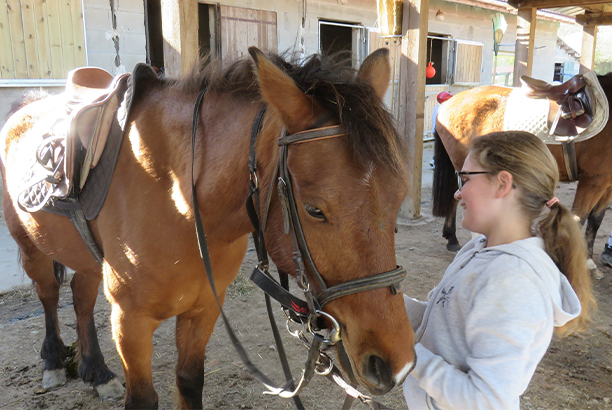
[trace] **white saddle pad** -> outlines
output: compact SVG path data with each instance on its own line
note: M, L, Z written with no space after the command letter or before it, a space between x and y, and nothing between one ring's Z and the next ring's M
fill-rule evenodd
M563 136L549 135L549 130L547 126L549 103L547 99L534 99L526 97L524 89L516 87L509 95L504 116L503 130L517 130L531 132L548 144L559 144L570 141L579 142L592 137L600 133L607 123L609 118L609 110L608 101L595 72L590 71L582 75L595 98L592 108L593 112L593 120L590 125L576 136Z

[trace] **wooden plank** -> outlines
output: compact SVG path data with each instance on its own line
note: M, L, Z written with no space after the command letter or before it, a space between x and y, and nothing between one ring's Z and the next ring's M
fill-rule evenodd
M36 25L33 0L21 0L21 12L23 33L27 64L28 78L41 78L41 74L39 70L36 29Z
M597 26L583 26L583 33L581 53L580 60L580 68L579 72L582 74L587 72L593 69L594 65L595 50L596 42Z
M13 55L9 22L8 16L7 3L6 1L0 1L0 78L5 79L15 79L15 69L13 61Z
M222 60L225 66L235 59L248 55L248 47L254 45L263 50L276 52L278 45L277 38L276 13L272 12L242 8L225 6L221 6L220 10L221 28Z
M167 77L179 77L189 72L199 57L198 50L198 1L190 0L181 1L177 0L161 0L162 18L162 31L164 39L163 51L164 55L164 65Z
M48 24L46 16L47 14L47 0L34 0L34 8L36 20L36 26L37 42L38 46L37 50L39 65L39 70L40 78L52 78L52 67L51 62L52 62L50 45L48 33Z
M9 29L11 33L11 42L14 66L15 78L20 79L27 79L28 77L27 63L21 16L21 8L18 0L6 0L8 13L7 14L9 22Z
M573 7L584 7L589 5L593 5L608 4L610 0L509 0L508 4L518 9L525 8L550 8Z
M83 18L82 5L80 0L73 0L70 2L70 6L72 25L73 43L75 59L75 68L78 67L85 66L86 64L85 42L83 22Z
M62 0L47 0L46 2L47 24L48 36L51 58L51 77L56 79L65 78L68 70L64 68L64 63L62 46L61 27L61 23L59 15L59 2Z
M421 207L421 189L423 146L425 73L427 44L429 0L406 0L403 4L403 15L399 91L398 103L399 107L398 124L398 132L407 139L407 145L409 161L407 170L409 176L407 196L399 211L398 216L406 218L419 218Z
M535 30L536 22L536 15L537 9L532 8L528 9L519 9L517 20L515 55L513 82L513 87L521 87L520 78L523 75L530 75L533 59Z
M576 22L581 25L585 26L594 25L592 26L603 25L612 25L612 12L608 12L606 13L587 13L576 16Z
M60 34L62 54L64 65L64 71L61 77L66 77L69 71L76 67L76 58L74 50L74 39L71 14L71 7L70 3L73 1L80 1L78 0L58 0L58 12L60 28Z

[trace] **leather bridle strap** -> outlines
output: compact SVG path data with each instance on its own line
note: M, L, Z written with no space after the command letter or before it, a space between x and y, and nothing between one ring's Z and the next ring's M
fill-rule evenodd
M406 270L399 265L393 270L328 287L316 266L309 251L300 221L295 200L291 179L287 163L288 149L290 145L314 141L346 135L341 126L332 126L302 132L291 135L287 135L285 130L277 142L280 149L278 162L279 174L279 193L283 207L283 214L285 221L285 231L291 234L294 250L294 258L298 283L306 281L304 262L308 265L316 280L320 290L318 296L314 297L311 291L305 293L311 314L315 314L327 303L338 298L352 294L389 286L395 295L400 289L399 283L406 277Z
M317 367L317 361L319 357L320 346L323 341L322 337L318 335L314 335L308 358L305 367L305 371L296 389L289 388L293 385L293 380L288 380L284 387L278 387L251 362L244 348L238 339L231 326L224 312L215 287L211 261L198 203L194 172L195 155L196 135L200 109L207 88L201 90L197 97L194 109L192 127L191 177L192 179L192 200L197 240L201 258L203 262L209 283L229 337L235 349L239 355L248 372L261 381L268 390L267 394L271 394L278 395L284 398L288 398L296 396L301 390L307 386Z

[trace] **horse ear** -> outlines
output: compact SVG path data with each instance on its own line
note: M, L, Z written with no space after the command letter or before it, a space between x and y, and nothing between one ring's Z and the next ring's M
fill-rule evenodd
M320 110L312 98L306 95L299 89L294 81L284 72L267 58L260 50L255 47L249 47L249 52L254 61L261 94L265 102L276 109L280 114L281 118L290 134L302 131L312 124L313 120L313 114Z
M385 48L380 48L369 55L363 62L360 68L357 77L369 83L374 89L379 98L383 99L391 79L391 68L389 58L389 50Z

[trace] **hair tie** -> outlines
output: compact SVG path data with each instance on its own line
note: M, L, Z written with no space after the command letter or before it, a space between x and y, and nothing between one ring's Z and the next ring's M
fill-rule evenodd
M550 208L555 204L559 202L559 199L557 197L553 197L553 198L547 201L546 204L547 207Z

